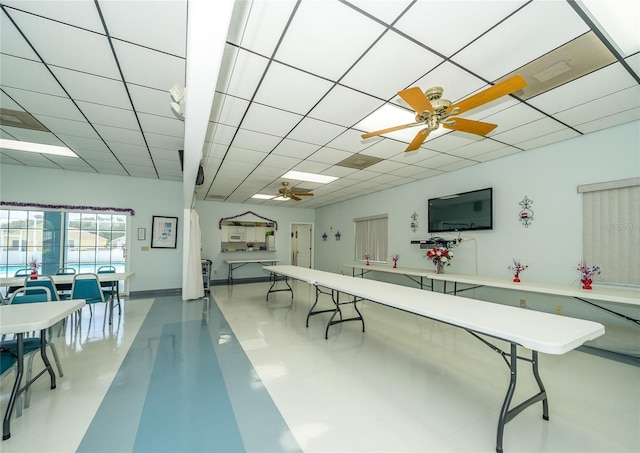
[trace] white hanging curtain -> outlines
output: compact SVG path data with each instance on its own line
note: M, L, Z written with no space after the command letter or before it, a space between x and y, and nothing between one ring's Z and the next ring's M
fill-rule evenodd
M195 209L191 209L190 216L190 232L189 249L187 267L187 276L185 289L183 292L183 300L198 299L204 297L204 287L202 277L201 248L201 233L198 214Z

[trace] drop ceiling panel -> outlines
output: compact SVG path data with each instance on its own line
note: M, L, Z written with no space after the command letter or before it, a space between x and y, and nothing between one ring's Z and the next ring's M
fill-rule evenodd
M392 2L381 2L379 1L373 2L369 0L353 0L349 2L369 14L378 18L387 24L391 24L412 2L409 0L396 0ZM421 27L425 24L421 23Z
M187 17L186 0L161 1L151 1L147 0L143 2L101 2L100 6L111 36L116 39L132 42L184 58L186 57L186 31ZM148 20L153 16L153 21ZM171 29L171 33L166 32Z
M333 140L347 130L346 127L337 125L307 117L305 117L291 132L288 137L292 139L314 144L319 145L325 145Z
M140 130L134 130L100 125L96 125L95 128L103 139L108 142L111 141L136 145L141 146L145 145L144 139Z
M4 88L9 95L19 102L20 106L26 111L33 115L39 114L79 121L84 121L84 118L78 109L69 98L65 97L49 95L30 91L21 90L10 88ZM5 105L4 97L1 104L3 108L12 107Z
M330 122L347 125L354 125L382 105L382 101L373 97L343 86L337 85L318 103L309 114L311 117Z
M36 61L38 59L37 55L19 33L18 29L15 27L6 14L2 14L0 18L0 49L3 53L18 57L24 58Z
M522 151L519 149L509 146L504 146L500 148L474 157L474 160L481 162L485 162L514 154Z
M171 99L168 90L159 90L128 83L127 87L135 108L139 112L151 114L159 116L164 116L170 118L177 118L175 114L171 108L169 103Z
M118 71L107 38L102 34L91 32L33 15L16 11L10 14L22 32L28 36L29 41L35 48L42 59L48 64L106 77L114 78L118 77ZM92 58L86 58L89 53ZM64 48L64 52L59 51Z
M144 136L146 140L149 147L154 147L168 149L177 152L177 150L184 148L184 142L182 137L176 137L145 132ZM130 141L129 143L138 144L134 141Z
M316 162L324 163L329 164L335 164L349 157L353 154L348 152L328 147L324 147L319 150L308 157L309 160Z
M125 109L132 109L131 104L123 84L118 80L110 79L70 70L53 67L52 70L54 74L71 97L78 100Z
M413 42L408 40L393 32L387 32L382 37L356 64L340 82L345 85L360 91L366 92L383 99L390 99L400 90L409 86L417 79L444 60ZM380 71L380 62L384 62L384 70ZM403 48L403 52L397 52L397 48Z
M88 123L49 116L44 116L42 115L39 117L42 124L53 133L57 135L62 134L70 134L95 139L99 138L95 131Z
M173 119L161 116L151 115L139 112L138 117L142 128L145 133L149 132L163 135L167 135L182 138L184 135L184 122L177 119Z
M535 136L528 140L517 143L517 146L525 150L533 149L542 146L553 143L555 143L572 138L577 137L581 134L571 129L564 128L554 132Z
M292 170L304 172L309 173L322 174L326 170L332 166L324 163L309 161L311 160L304 160L299 164L292 168Z
M578 125L577 128L581 133L589 133L633 121L636 121L640 119L640 110L639 108L632 109L607 115L594 121L589 122Z
M242 124L243 128L254 131L284 137L302 118L303 116L254 103L250 107Z
M307 114L331 88L333 83L287 66L274 62L270 66L256 94L254 101L299 114Z
M231 147L226 155L226 160L234 162L245 162L256 166L265 159L268 154L264 152L253 150L241 148Z
M300 159L304 159L311 155L319 149L318 145L309 144L288 139L284 139L272 152L273 154L292 157Z
M240 125L249 105L249 101L237 97L220 95L215 98L214 103L219 103L220 105L219 112L213 120L226 125L237 127Z
M429 1L429 2L415 2L410 9L395 25L400 30L445 56L450 56L512 13L526 2L522 1L494 2L464 1ZM436 18L425 23L425 18L433 17L435 13ZM456 27L451 25L464 23L464 27Z
M9 126L2 126L3 138L8 138L3 135L7 134L19 140L58 146L63 145L58 138L49 132L39 131L13 127Z
M92 151L97 151L106 153L110 153L109 149L106 146L103 141L100 140L87 138L69 135L63 135L59 135L61 140L75 152L79 155L81 152Z
M77 101L77 105L89 121L94 124L123 128L134 129L138 127L135 115L133 110L112 107L99 104Z
M556 117L567 124L574 126L599 119L606 115L606 112L611 112L619 110L623 110L640 109L640 85L635 86L601 97L564 111L557 113Z
M114 40L113 43L114 48L117 53L119 62L125 79L128 83L133 83L144 86L168 91L176 82L185 87L185 61L184 59L132 44Z
M233 141L234 147L242 148L265 152L269 152L283 139L280 137L269 134L257 132L245 129L239 129Z
M295 15L275 55L277 60L317 75L336 81L340 78L380 35L385 30L382 26L338 2L301 2Z
M12 87L35 92L60 96L66 96L59 84L55 81L42 63L22 59L2 54L0 57L0 79L2 86Z
M12 0L3 0L2 4L15 8L71 25L93 31L99 33L104 33L104 29L101 22L97 11L91 2L61 1L42 0L36 1Z
M566 2L530 2L516 14L512 16L494 28L454 56L453 60L488 80L493 81L582 34L588 31L587 27ZM533 28L530 24L537 24Z
M227 45L225 51L221 65L220 76L217 82L217 90L231 95L249 100L253 97L269 62L267 58L250 52Z
M517 104L509 108L502 110L494 114L482 118L482 121L499 125L499 126L487 135L490 137L495 137L498 135L517 127L540 119L544 117L544 114L523 104Z
M528 140L539 137L562 130L566 130L567 128L559 122L553 119L545 117L522 125L514 128L502 133L496 134L492 137L497 140L520 147L519 144Z
M473 93L482 89L487 88L487 84L481 79L449 62L445 62L435 68L426 75L415 82L412 86L418 86L424 91L432 87L437 86L443 87L443 98L449 100L454 103L467 97ZM398 96L394 101L400 105L408 107Z

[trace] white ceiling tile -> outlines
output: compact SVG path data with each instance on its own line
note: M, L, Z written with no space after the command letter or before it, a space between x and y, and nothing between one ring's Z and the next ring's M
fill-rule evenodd
M459 132L456 131L439 137L429 142L428 147L429 149L441 152L449 152L458 148L479 142L485 139L485 137L469 133Z
M40 115L39 120L48 130L57 135L62 134L66 134L79 136L96 139L99 138L94 129L86 121L82 122L55 117Z
M484 162L492 160L514 154L523 151L519 149L511 146L505 146L503 145L499 148L480 155L474 157L474 161L475 160L479 162Z
M184 149L184 138L157 134L146 132L145 131L144 135L146 139L148 147L162 148L171 150L176 153L180 149ZM127 143L140 144L133 141Z
M409 11L399 19L395 26L400 30L438 52L446 56L450 56L502 20L526 2L514 0L510 1L430 1L414 3ZM437 19L425 22L425 18L431 17L436 13ZM452 24L464 24L463 27L452 26Z
M389 173L402 167L407 164L400 163L396 161L384 160L379 162L368 167L367 168L368 171L379 173Z
M28 36L31 44L47 64L106 77L115 78L120 76L108 41L105 35L91 32L40 17L15 11L12 16L22 31ZM91 58L86 58L86 55L91 55ZM65 52L59 52L62 48Z
M186 50L187 0L156 1L147 0L142 2L138 1L130 1L124 2L114 1L100 2L100 7L108 27L108 31L113 38L131 42L182 57L186 57ZM166 32L171 29L171 33Z
M128 129L111 127L111 126L96 125L95 128L103 139L108 142L112 141L137 145L144 146L145 143L142 134L139 130L132 130Z
M161 90L128 83L127 88L130 94L134 106L136 111L161 116L165 116L169 118L177 118L170 106L171 98L168 90Z
M176 83L185 86L186 68L185 59L131 44L119 41L113 41L113 45L126 82L167 91Z
M95 76L90 74L54 67L52 71L72 98L83 101L116 107L124 109L132 109L131 104L126 92L124 85L121 81L102 77Z
M235 2L233 15L228 34L228 40L245 48L262 55L271 56L280 38L282 30L286 25L296 4L296 0L281 0L274 2Z
M405 149L397 141L385 138L375 143L363 150L362 153L375 157L386 159L390 158L399 154Z
M439 86L443 87L443 98L449 100L454 103L480 90L488 87L486 83L477 77L449 62L444 62L426 75L418 80L413 86L417 86L421 88L423 92L432 87ZM393 101L405 107L409 107L398 97Z
M476 157L505 147L503 143L487 138L485 138L480 141L471 143L465 146L457 148L454 150L449 151L449 154L464 158L476 160Z
M569 125L573 126L596 120L603 117L603 112L612 112L622 110L640 109L640 85L636 85L632 87L622 90L618 92L606 95L585 103L558 113L554 116Z
M385 22L385 23L390 24L411 4L410 0L378 1L364 0L351 0L350 3ZM422 21L420 27L424 25Z
M520 143L552 133L567 129L566 127L554 119L545 117L522 125L511 129L502 133L496 134L492 137L505 143L512 144L519 146Z
M596 120L577 125L578 130L584 133L588 133L623 124L628 122L640 120L640 109L635 108L621 112L618 112L613 114L604 116Z
M2 4L12 7L67 24L94 31L98 33L104 33L104 29L94 2L80 1L67 1L33 0L28 1L20 0L3 0Z
M321 174L331 167L331 165L326 163L314 162L308 160L304 160L298 165L292 168L292 170L304 172L309 173Z
M383 103L383 101L362 93L343 86L337 85L318 104L308 115L314 118L343 125L349 127L359 122L368 115L379 108Z
M283 137L302 119L302 116L258 104L252 104L248 111L246 116L242 124L242 128Z
M231 144L238 129L234 127L223 125L218 123L214 123L210 122L207 132L205 147L206 149L206 142L214 142L218 144L227 145Z
M388 32L362 57L340 82L346 85L364 92L370 93L383 99L391 99L401 90L413 85L415 81L443 61L441 57L437 56L411 41L407 40L396 33ZM384 62L384 70L380 71L380 62ZM402 52L397 52L399 48L403 48Z
M78 121L86 121L78 109L69 98L44 94L31 91L2 87L6 92L21 105L23 109L33 115L41 114L48 116L53 116ZM12 108L5 101L3 93L2 108Z
M133 110L130 110L81 101L76 101L79 107L90 122L97 125L103 125L122 128L134 129L138 127L138 124Z
M325 145L346 131L345 127L340 126L326 122L307 117L305 117L293 130L288 136L288 138L318 145Z
M122 156L130 157L136 159L142 159L150 161L150 155L148 149L144 146L115 142L109 142L109 146L112 152L119 158ZM178 159L176 156L175 162L178 163Z
M351 67L356 58L363 54L374 41L385 30L382 26L338 2L311 2L301 2L297 11L275 56L277 60L328 79L336 81Z
M267 157L268 153L263 152L259 151L235 147L231 147L228 152L226 156L226 160L233 161L245 162L254 165L254 167L264 160Z
M527 101L532 105L537 107L549 114L554 114L561 111L564 111L571 107L580 105L632 86L637 86L637 83L621 64L616 63L584 76L576 80L556 88L533 98Z
M280 156L271 154L263 161L263 165L280 169L280 175L285 173L299 163L300 159L293 158L285 156ZM258 174L264 174L263 172Z
M138 117L143 130L145 133L149 132L159 134L172 136L182 138L184 137L184 122L176 118L169 118L161 116L151 115L139 112Z
M350 129L345 131L345 132L327 144L327 146L354 153L362 151L370 146L371 142L361 138L362 132Z
M249 101L239 98L231 96L226 96L221 94L214 97L214 106L212 110L211 120L230 126L236 127L240 125L249 105ZM214 115L213 110L217 110Z
M540 119L544 117L543 114L523 104L517 104L509 108L502 110L494 114L482 118L482 121L498 125L499 126L487 135L493 137L517 127Z
M627 63L632 69L639 78L640 76L640 53L636 54L626 58L625 60Z
M216 88L217 91L248 100L253 97L269 62L269 59L263 57L229 45L227 45L224 53Z
M304 159L311 155L319 149L319 146L288 139L283 139L273 151L273 155L274 154L292 157L300 159Z
M253 101L291 112L302 114L308 113L332 87L333 83L293 68L275 62L270 65Z
M96 151L106 153L110 153L109 149L106 146L101 140L75 136L69 135L64 135L60 134L59 138L77 154L88 151Z
M540 147L548 144L555 143L572 138L576 137L580 135L579 133L573 130L566 128L547 134L543 134L521 142L517 142L517 146L525 150L528 150Z
M0 16L0 32L1 52L7 54L35 61L39 60L36 54L5 13Z
M10 56L4 54L0 54L0 82L3 87L13 87L21 89L63 97L66 96L60 86L50 74L43 64Z
M2 138L14 138L18 140L59 146L63 144L56 136L49 132L33 130L8 126L2 126Z
M587 26L566 2L554 1L540 1L529 3L519 11L462 50L451 59L489 81L493 81L588 31Z
M283 139L273 135L253 131L245 129L239 129L233 141L233 146L235 147L248 149L265 152L269 152L273 150L278 143Z

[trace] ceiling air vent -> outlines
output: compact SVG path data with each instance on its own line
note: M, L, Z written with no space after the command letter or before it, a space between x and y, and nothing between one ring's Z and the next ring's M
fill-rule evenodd
M375 157L362 154L355 154L334 165L350 168L356 169L360 170L368 167L383 160L382 158Z
M31 115L27 112L8 109L0 108L0 125L20 128L39 131L49 132L49 130Z

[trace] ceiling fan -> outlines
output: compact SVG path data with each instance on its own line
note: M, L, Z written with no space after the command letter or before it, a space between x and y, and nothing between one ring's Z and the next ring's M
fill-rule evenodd
M478 121L452 117L524 88L527 84L522 75L515 75L497 84L454 104L450 101L442 98L443 88L438 86L429 89L423 93L419 87L412 87L397 93L416 113L415 122L368 133L361 135L364 139L419 125L427 126L418 132L405 151L413 151L418 149L426 139L431 131L435 131L441 125L445 128L485 136L498 126L495 124Z
M313 196L313 193L309 192L302 191L298 191L294 188L295 189L289 189L289 182L285 181L282 183L283 187L279 189L279 194L284 198L289 198L296 201L300 201L301 200L300 196Z

